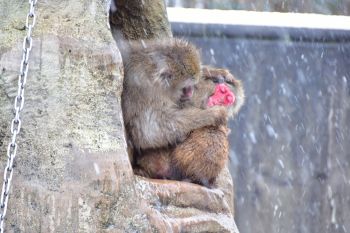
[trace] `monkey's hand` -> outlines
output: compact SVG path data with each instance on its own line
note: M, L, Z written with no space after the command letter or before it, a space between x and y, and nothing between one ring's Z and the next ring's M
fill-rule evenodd
M207 113L210 114L214 116L215 120L215 125L227 125L228 119L228 114L227 109L223 106L214 106L212 107L207 109L206 111L210 111Z
M218 130L222 132L228 136L231 132L230 128L227 127L227 125L219 125L218 128Z

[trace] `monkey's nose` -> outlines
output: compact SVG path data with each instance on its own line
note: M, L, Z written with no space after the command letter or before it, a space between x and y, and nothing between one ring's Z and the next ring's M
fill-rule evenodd
M192 86L189 86L182 88L182 93L180 99L180 101L187 101L191 99L193 95L194 87Z
M193 87L191 86L186 86L188 87L184 87L183 90L183 95L188 98L191 98L193 94Z

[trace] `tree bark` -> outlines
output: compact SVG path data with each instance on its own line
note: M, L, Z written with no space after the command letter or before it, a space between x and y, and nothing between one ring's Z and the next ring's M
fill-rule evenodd
M18 150L6 221L6 232L114 232L118 231L123 232L146 231L151 229L145 214L140 211L141 199L136 196L133 174L126 151L120 103L122 80L121 72L122 66L120 56L107 24L107 1L66 0L62 1L50 1L39 1L36 8L37 18L33 34L33 46L29 63L29 73L25 93L25 104L22 114L22 128L18 138ZM29 9L27 2L18 1L2 2L0 25L5 30L1 33L0 50L0 112L1 167L3 170L6 161L5 150L10 139L9 127L12 116L13 103L17 90L17 79L22 52L21 48L25 31L21 30L25 24L25 17Z
M131 41L135 42L143 40L159 39L163 38L172 37L172 34L167 16L166 8L164 0L135 0L127 1L129 0L116 1L112 0L111 3L109 18L111 29L113 36L116 41L122 57L125 59L128 49L128 42Z
M117 35L124 37L122 38L128 40L151 39L167 37L172 35L169 22L168 21L164 0L120 0L116 1L112 1L111 7L110 22L114 35L118 30L122 33Z

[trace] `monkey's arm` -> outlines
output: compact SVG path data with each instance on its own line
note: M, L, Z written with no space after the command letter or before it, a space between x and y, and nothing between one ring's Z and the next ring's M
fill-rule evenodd
M191 131L206 126L213 125L226 124L227 120L227 110L223 107L214 107L212 108L203 110L197 108L177 109L153 109L151 108L140 112L133 120L126 124L126 126L130 131L133 143L137 149L145 149L165 147L169 145L173 145L184 140Z

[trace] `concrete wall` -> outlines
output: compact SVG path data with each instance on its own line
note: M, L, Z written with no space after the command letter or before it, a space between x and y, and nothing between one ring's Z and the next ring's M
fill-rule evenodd
M289 232L321 233L326 232L349 232L350 228L350 164L350 56L349 31L341 40L325 35L324 40L313 40L314 30L305 30L300 40L288 36L290 31L286 29L281 30L269 29L278 33L285 32L281 37L262 37L252 31L249 38L245 38L236 27L215 28L221 32L212 33L210 25L204 26L198 30L189 24L178 25L172 24L177 36L185 36L201 48L204 60L207 64L229 68L236 77L243 80L247 95L246 103L238 117L231 124L232 133L230 137L231 151L231 169L235 186L235 210L238 227L242 233ZM336 32L328 31L328 35L336 35ZM201 36L196 32L203 31ZM180 28L187 30L181 32Z
M345 15L350 15L350 0L321 0L317 1L311 0L302 0L304 1L296 0L268 0L264 1L258 0L185 0L187 1L179 0L167 0L168 6L196 8L221 9L241 10L260 11L266 11L289 12L312 13L326 14Z

